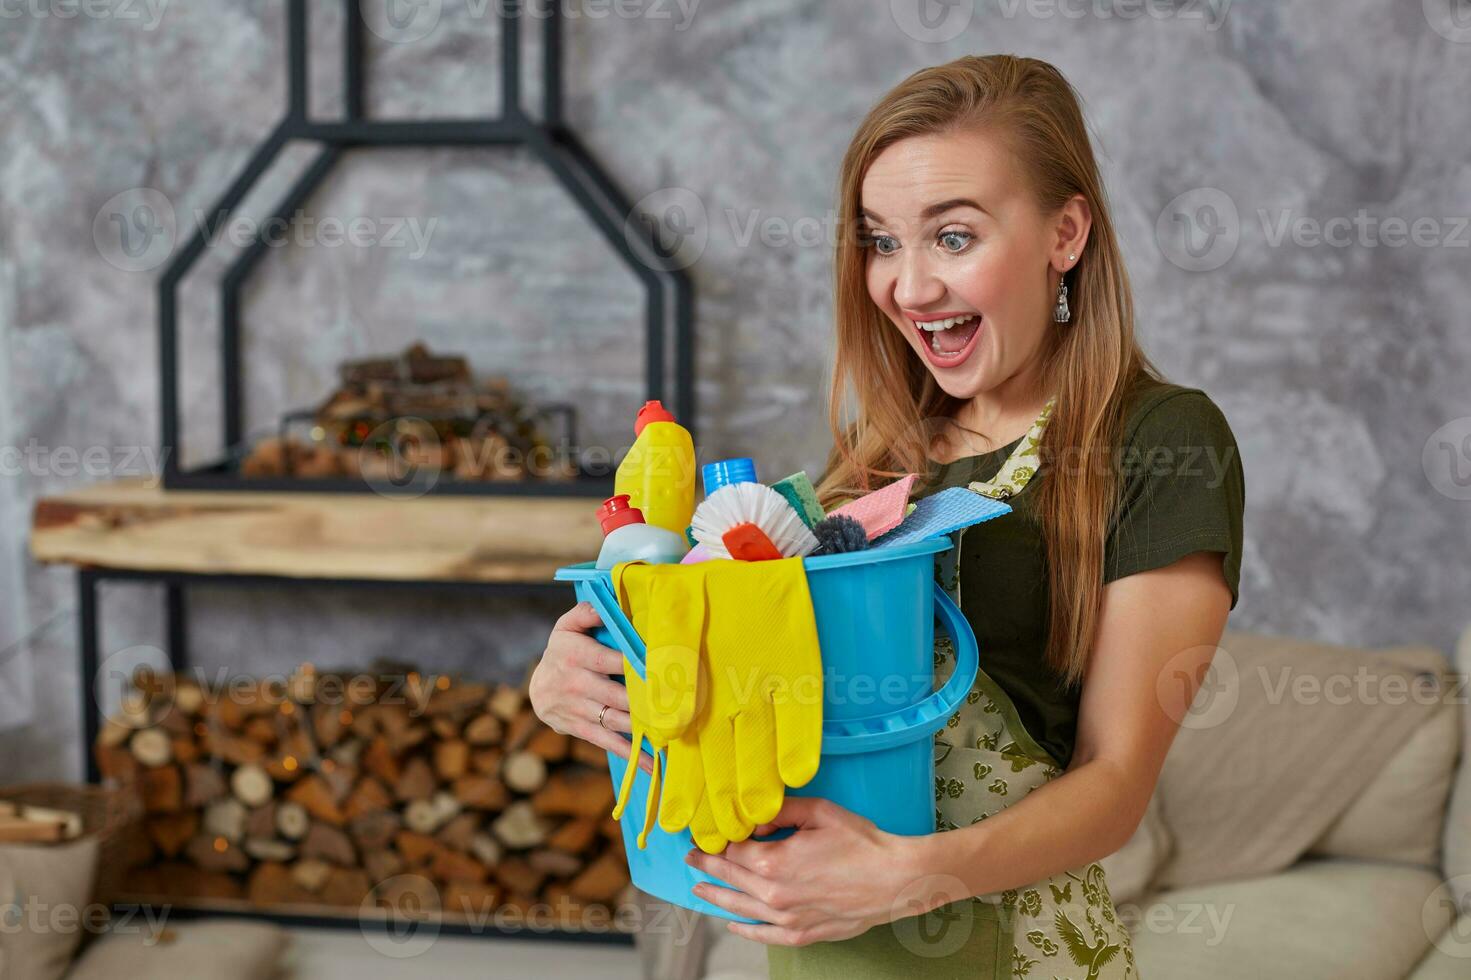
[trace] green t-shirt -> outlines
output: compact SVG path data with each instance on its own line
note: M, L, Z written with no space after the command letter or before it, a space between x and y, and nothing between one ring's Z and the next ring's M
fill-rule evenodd
M1123 474L1118 511L1105 543L1103 582L1169 564L1195 551L1224 552L1224 573L1236 607L1243 540L1244 476L1235 440L1224 415L1202 390L1176 385L1150 383L1135 390L1130 399L1119 461ZM959 563L962 607L977 636L982 668L1014 702L1022 725L1063 769L1069 765L1075 745L1080 688L1065 689L1044 659L1049 600L1045 547L1033 508L1038 484L1048 476L1045 468L1010 502L1014 512L968 529L963 536ZM935 465L917 496L993 477L1020 439L991 452Z

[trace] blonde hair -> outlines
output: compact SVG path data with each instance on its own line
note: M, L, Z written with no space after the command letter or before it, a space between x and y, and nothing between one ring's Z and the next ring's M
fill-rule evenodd
M1051 600L1046 659L1069 686L1081 682L1101 603L1105 535L1113 520L1120 479L1117 465L1076 465L1070 460L1114 459L1122 434L1125 400L1131 388L1145 379L1162 380L1134 340L1131 290L1083 117L1074 89L1055 67L1036 59L998 55L966 57L915 73L884 96L859 125L842 162L839 190L840 237L835 258L836 361L828 406L835 444L817 492L824 503L862 494L905 473L927 473L934 434L927 422L952 419L961 401L946 394L869 295L865 275L866 251L861 242L861 185L870 164L888 146L909 137L983 125L1008 140L1043 214L1056 213L1073 195L1081 195L1091 209L1092 225L1085 249L1069 274L1070 323L1049 325L1042 370L1044 390L1058 397L1040 447L1043 478L1033 492L1046 549ZM846 413L850 388L855 412Z

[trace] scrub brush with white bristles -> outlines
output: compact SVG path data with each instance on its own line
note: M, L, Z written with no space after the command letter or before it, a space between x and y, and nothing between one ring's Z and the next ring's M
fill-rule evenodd
M708 497L695 509L691 526L694 537L715 558L731 558L751 561L807 556L817 549L818 541L786 498L766 485L753 482L739 482L723 486Z

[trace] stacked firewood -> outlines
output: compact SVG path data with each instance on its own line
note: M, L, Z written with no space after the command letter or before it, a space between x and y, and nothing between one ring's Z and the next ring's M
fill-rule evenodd
M138 788L153 856L131 874L129 892L172 899L240 899L256 905L395 909L404 905L475 918L549 905L566 929L596 912L604 924L632 897L619 824L610 817L614 796L604 751L546 727L531 711L524 685L484 685L396 668L375 672L320 672L305 664L289 677L266 681L238 678L213 690L184 675L136 675L123 712L105 723L94 748L102 776Z
M514 392L505 378L475 379L464 356L432 354L424 344L416 342L396 357L348 361L339 366L340 385L310 416L309 440L286 434L259 440L241 462L241 474L246 477L351 478L383 481L410 469L471 481L567 480L576 476L576 465L564 454L556 452L541 429L541 421Z
M417 475L474 482L567 481L576 477L576 466L569 458L542 444L523 450L495 428L484 427L463 435L417 418L402 418L379 424L353 423L367 434L378 437L358 445L339 439L308 440L295 437L266 437L255 443L241 464L241 475L248 478L351 479L385 484Z

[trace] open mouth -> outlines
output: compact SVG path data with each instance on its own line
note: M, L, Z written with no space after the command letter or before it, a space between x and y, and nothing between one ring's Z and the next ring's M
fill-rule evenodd
M982 323L982 315L974 313L959 313L923 320L916 319L912 321L919 333L920 344L931 363L943 367L955 367L968 357L975 345Z

